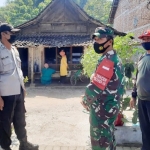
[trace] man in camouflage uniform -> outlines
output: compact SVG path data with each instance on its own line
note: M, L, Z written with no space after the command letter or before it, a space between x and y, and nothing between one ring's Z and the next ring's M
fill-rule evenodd
M117 55L115 50L113 50L113 32L111 29L104 27L106 28L97 27L93 36L94 41L95 39L94 48L95 52L102 55L99 60L95 74L102 61L105 59L109 60L114 63L114 65L112 69L113 73L110 79L110 80L104 89L100 89L99 87L95 85L93 81L91 81L90 85L89 83L85 90L85 94L82 99L81 103L83 107L90 111L90 131L92 150L116 150L116 146L114 134L114 123L117 117L119 111L120 105L120 100L123 94L123 85L124 71L120 60L118 56ZM92 80L95 79L93 75Z

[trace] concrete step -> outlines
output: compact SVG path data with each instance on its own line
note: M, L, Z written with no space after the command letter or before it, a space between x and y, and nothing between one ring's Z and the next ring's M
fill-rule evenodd
M116 127L115 136L117 143L117 144L122 145L126 145L127 143L130 147L131 146L133 145L138 146L142 144L142 139L140 127L136 126L137 127L129 126L125 126L121 127Z

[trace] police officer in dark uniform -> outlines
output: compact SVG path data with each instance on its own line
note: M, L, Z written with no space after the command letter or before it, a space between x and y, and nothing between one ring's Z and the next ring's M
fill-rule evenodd
M21 29L15 29L10 25L6 23L2 23L0 26L0 146L1 146L3 150L11 150L10 146L11 144L11 125L13 122L14 129L18 139L20 142L19 150L38 150L38 145L34 145L28 142L27 139L27 135L25 127L26 126L25 117L25 104L24 106L25 89L23 79L23 74L21 68L21 61L19 55L19 54L16 48L12 46L12 44L15 40L16 35L14 34L20 30Z

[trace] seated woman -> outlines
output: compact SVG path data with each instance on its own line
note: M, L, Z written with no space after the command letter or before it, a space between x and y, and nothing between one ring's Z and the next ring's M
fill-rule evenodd
M44 68L42 70L41 83L45 85L52 83L51 82L52 73L53 75L56 71L53 69L49 68L49 66L46 62L44 65Z

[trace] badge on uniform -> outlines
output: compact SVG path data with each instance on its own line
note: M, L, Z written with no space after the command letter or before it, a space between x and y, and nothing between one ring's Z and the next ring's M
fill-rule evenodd
M113 72L114 66L114 62L111 61L107 59L103 59L99 66L98 67L92 80L92 83L96 85L96 86L102 90L104 90L111 79L113 75L114 71Z

